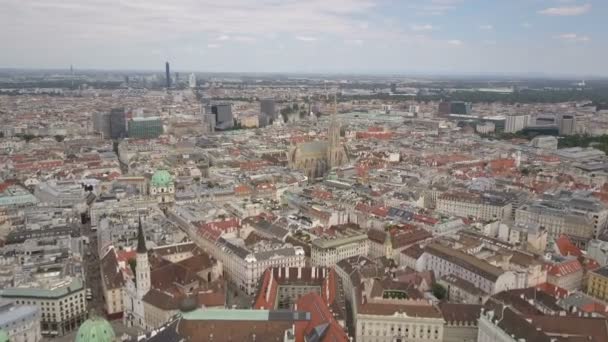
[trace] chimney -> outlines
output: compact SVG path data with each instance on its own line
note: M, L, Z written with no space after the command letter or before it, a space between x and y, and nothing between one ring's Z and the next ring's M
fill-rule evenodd
M278 278L281 278L282 274L282 269L280 266L278 269Z
M287 267L285 267L285 278L288 279L289 279L289 268Z
M302 271L302 267L300 267L302 266L298 267L298 278L296 279L301 279Z

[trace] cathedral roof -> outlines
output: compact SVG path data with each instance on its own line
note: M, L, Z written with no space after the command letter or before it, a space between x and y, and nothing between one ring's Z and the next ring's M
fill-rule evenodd
M298 151L301 156L323 155L327 152L328 145L327 141L314 141L302 143L297 146Z

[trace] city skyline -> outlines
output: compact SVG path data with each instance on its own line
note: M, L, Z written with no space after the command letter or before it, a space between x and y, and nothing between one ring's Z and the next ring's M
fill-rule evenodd
M0 68L63 68L71 63L82 69L154 70L168 59L179 70L218 72L236 71L245 72L414 73L445 74L521 74L530 73L591 76L607 76L602 67L602 57L607 52L602 35L602 16L608 5L600 1L550 0L495 2L489 3L477 0L420 0L402 1L378 0L288 1L179 1L170 5L155 1L125 3L118 1L102 2L95 0L54 2L2 0L0 17L8 29L0 33L0 39L7 52L0 57Z

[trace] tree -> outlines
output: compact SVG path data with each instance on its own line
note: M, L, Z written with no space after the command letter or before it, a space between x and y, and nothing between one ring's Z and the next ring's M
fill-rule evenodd
M441 300L445 298L446 298L447 292L447 290L441 285L437 283L435 283L434 285L433 283L432 290L431 288L433 294L437 299Z
M54 138L57 142L61 142L64 141L65 137L61 135L55 135Z

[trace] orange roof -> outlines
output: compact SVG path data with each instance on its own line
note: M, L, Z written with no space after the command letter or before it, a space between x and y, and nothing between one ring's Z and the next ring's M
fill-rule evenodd
M547 274L558 277L566 276L571 274L582 270L582 265L575 259L561 263L555 264L550 267Z
M319 295L315 293L309 293L299 298L297 302L297 311L303 311L310 312L310 321L300 321L296 322L295 326L296 342L305 342L308 336L316 333L322 337L317 341L324 342L345 342L349 341L348 335L335 319L327 306Z
M128 262L128 260L136 258L136 251L134 250L130 250L132 251L117 251L117 258L118 262Z
M567 296L568 294L568 290L547 282L540 284L536 286L536 289L542 291L551 295L556 298L563 298Z
M274 309L275 304L278 291L278 284L272 273L272 268L267 268L264 273L262 279L262 283L260 287L260 290L253 306L254 309L262 309L269 310Z
M557 248L558 248L561 255L566 256L574 256L578 257L582 256L582 253L580 249L574 245L566 235L562 235L555 241Z

